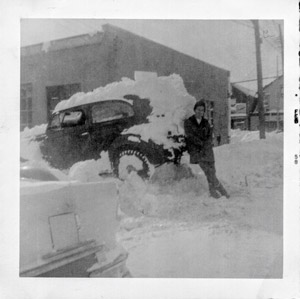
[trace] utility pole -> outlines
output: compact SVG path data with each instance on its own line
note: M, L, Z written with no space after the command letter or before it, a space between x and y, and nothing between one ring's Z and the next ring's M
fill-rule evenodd
M256 54L257 74L258 95L258 103L259 123L260 139L265 139L265 123L264 106L263 102L264 98L263 93L262 74L261 53L260 48L261 40L259 30L259 25L258 20L252 20L254 27L255 34Z
M282 70L282 83L283 81L282 87L284 88L284 54L284 47L282 31L281 26L282 25L278 24L279 30L280 39L281 47L281 52ZM282 105L283 103L283 90L281 94L281 90L279 90L277 95L278 99L277 106L277 132L279 129L279 104L280 100L279 100L282 96Z

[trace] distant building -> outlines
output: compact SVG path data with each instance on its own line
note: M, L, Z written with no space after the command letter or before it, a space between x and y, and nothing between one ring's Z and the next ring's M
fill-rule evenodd
M250 130L259 130L259 121L257 99L257 93L250 90L237 84L232 84L232 98L235 99L236 106L241 105L237 103L244 103L246 108L244 112L239 111L232 109L231 118L231 129L240 128ZM263 87L264 96L265 127L267 131L271 131L276 129L283 130L283 115L284 117L283 108L283 76L279 76L279 77Z
M255 100L255 92L240 85L235 83L231 84L231 93L232 91L231 98L232 103L231 114L231 129L235 129L250 130L250 120L249 115L251 107Z
M174 73L179 74L183 79L187 91L198 99L205 98L208 104L208 116L214 127L215 136L221 136L221 143L228 143L228 117L229 111L227 98L229 86L229 71L214 66L114 26L104 24L103 31L92 35L87 34L24 47L21 48L21 130L26 126L30 127L47 122L52 111L58 102L69 97L79 91L87 92L115 81L120 81L124 76L133 79L135 71L155 72L159 76L167 76Z
M264 95L264 99L265 121L265 126L267 131L272 131L277 129L279 130L283 130L284 111L283 110L284 106L283 101L283 76L279 76L279 77L267 85L263 87ZM251 114L251 123L250 130L259 130L259 125L258 108L256 104L255 108Z

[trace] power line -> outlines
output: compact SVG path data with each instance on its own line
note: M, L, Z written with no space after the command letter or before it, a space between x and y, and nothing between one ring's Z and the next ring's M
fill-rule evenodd
M257 81L257 79L248 79L250 80L245 80L241 81L231 82L233 84L239 83L250 82ZM269 77L266 77L262 78L263 80L268 79L273 79L274 77L274 79L278 77L279 76L273 76Z

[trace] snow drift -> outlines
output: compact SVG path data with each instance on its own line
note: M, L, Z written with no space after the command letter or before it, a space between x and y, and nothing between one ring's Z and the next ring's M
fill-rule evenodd
M205 176L197 165L184 164L192 170L193 175L183 176L178 180L167 171L168 165L160 172L160 179L147 185L144 189L136 182L127 181L122 187L121 200L134 198L131 208L126 210L127 216L123 220L122 229L119 233L119 240L129 252L128 266L135 277L210 278L282 278L283 267L283 133L269 135L268 139L247 141L241 137L240 142L215 148L217 174L231 195L230 200L223 197L217 200L210 197ZM248 132L236 132L245 136ZM143 191L143 196L138 192Z
M190 165L187 152L183 157L181 166L165 165L158 169L149 182L142 181L133 170L124 181L117 180L119 195L119 207L118 214L122 223L118 236L119 240L129 253L128 266L134 277L156 277L259 278L265 277L278 278L282 277L283 231L283 133L270 133L265 140L259 140L258 132L234 130L230 133L232 143L214 148L216 164L217 175L231 195L230 200L223 197L217 200L210 198L206 178L198 165ZM133 94L150 99L153 110L148 123L130 128L128 132L141 134L144 140L152 139L169 147L166 137L170 129L183 133L183 120L191 114L196 99L187 94L181 78L176 75L166 77L151 77L146 80L131 80L126 78L86 94L80 93L75 95L68 100L58 104L56 111L89 102L112 98L120 98L127 94ZM108 173L109 162L106 154L101 152L101 160L90 160L75 164L68 173L60 174L68 180L90 182L107 180L107 176L99 176L99 172L104 174ZM42 132L46 127L42 126L38 129L24 130L21 135L21 156L45 167L49 167L40 155L37 144L29 141L36 131Z

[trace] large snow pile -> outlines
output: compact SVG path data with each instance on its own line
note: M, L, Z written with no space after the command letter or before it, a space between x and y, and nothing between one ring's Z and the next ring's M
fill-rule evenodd
M123 181L117 180L119 195L119 205L118 214L121 220L121 229L118 235L119 240L129 253L128 266L134 277L155 277L260 278L264 277L280 278L282 274L283 186L283 133L270 133L265 140L259 140L259 132L253 132L234 130L231 134L231 144L219 146L214 149L215 154L217 175L231 196L228 200L224 196L217 200L210 197L205 176L198 165L190 165L188 153L184 155L181 166L167 165L158 168L149 182L143 181L133 169ZM108 98L120 98L127 94L135 94L142 98L150 98L153 111L149 118L149 123L133 127L129 131L141 134L145 140L149 138L168 147L165 139L171 126L182 133L182 120L191 114L195 99L186 93L182 80L179 76L173 75L168 77L154 77L147 80L136 80L124 79L120 82L113 83L87 94L79 93L57 106L55 110L64 109L76 105ZM68 173L61 174L67 180L74 180L85 182L107 180L111 172L107 154L101 152L101 160L92 160L76 163ZM48 169L49 165L42 159L36 142L29 142L36 133L43 133L45 126L25 131L21 135L21 156Z
M185 88L182 78L176 74L164 77L150 76L145 77L141 76L136 80L132 80L128 78L123 78L120 82L116 82L109 84L104 87L100 87L91 92L85 93L81 92L74 95L69 99L58 103L54 111L58 111L83 104L112 99L122 98L126 95L130 94L139 96L141 98L148 98L153 109L148 119L149 123L134 126L125 132L130 133L139 134L143 140L147 141L151 139L159 144L163 144L165 148L169 148L175 145L172 141L166 138L169 132L176 134L183 134L183 123L184 119L193 113L193 107L196 101L194 97L188 94Z
M173 219L196 219L199 215L198 211L191 209L192 206L205 205L210 205L213 201L217 206L224 200L215 201L209 198L207 182L203 172L198 165L189 165L189 157L186 153L184 157L182 166L176 166L172 164L166 164L157 168L151 180L147 183L140 179L134 171L127 177L125 181L119 183L120 193L120 199L127 215L141 216L143 214ZM229 191L229 193L243 195L244 197L241 204L244 204L244 200L249 197L249 192L255 190L261 189L261 192L268 192L272 189L275 190L278 186L282 186L283 166L283 133L270 135L266 140L257 140L225 145L215 148L216 165L217 175ZM69 178L81 181L92 181L106 179L102 176L99 176L99 172L103 173L107 172L109 164L107 155L103 155L103 159L97 161L93 160L76 163L72 168L69 174ZM249 132L244 132L245 136Z
M225 145L215 148L215 152L217 175L229 191L229 193L238 194L242 193L248 198L248 191L262 188L262 192L268 193L270 189L282 186L283 170L283 133L274 136L269 139L236 144L232 145ZM141 188L142 182L132 180L128 187L129 181L126 182L128 189L121 193L132 198L137 198L141 201L145 195L150 195L157 211L156 215L166 217L192 219L194 214L198 215L197 211L189 208L194 205L198 205L200 201L204 206L207 202L211 203L213 200L209 198L207 182L204 174L198 165L192 165L188 164L188 154L182 166L164 165L157 169L150 183L145 187ZM145 190L141 195L140 190ZM215 201L218 204L223 201ZM151 213L155 213L152 208Z
M135 277L161 277L230 278L280 278L282 274L283 242L282 238L283 228L283 133L268 136L267 140L256 140L220 146L215 149L217 175L231 195L230 199L225 198L215 199L209 197L207 182L205 176L197 165L193 166L194 176L183 177L179 180L168 177L168 184L162 183L164 179L153 182L141 188L141 183L136 181L128 181L122 185L121 200L127 201L126 212L130 212L123 220L123 229L119 234L119 239L129 252L128 266ZM133 206L129 209L128 200ZM137 206L136 214L132 213ZM168 173L165 169L161 173Z
M70 180L76 180L82 182L91 182L101 180L101 178L105 178L107 174L111 174L111 167L107 152L101 152L100 156L101 158L97 160L89 160L76 163L71 167L68 175ZM99 174L103 174L100 177Z
M121 227L117 238L129 253L127 265L134 277L141 277L250 278L280 278L282 274L282 266L283 243L282 239L283 221L283 133L275 134L268 134L265 140L257 140L258 132L236 131L239 136L236 143L215 147L215 152L217 175L231 195L230 200L223 197L217 200L210 197L206 179L198 165L189 165L189 155L184 155L183 166L164 165L158 169L149 182L143 181L133 170L124 181L116 180L119 192L119 205L118 214L121 220ZM106 153L102 153L102 160L91 160L74 164L67 176L67 180L75 180L83 182L102 181L110 179L105 176L99 176L99 172L108 173L109 162ZM251 142L249 136L256 136Z
M283 133L276 133L268 134L266 139L259 140L257 137L259 132L251 132L245 131L244 136L239 143L230 144L215 148L217 172L222 179L230 181L232 183L241 185L245 184L249 184L249 181L261 182L266 185L269 185L268 178L272 178L272 181L277 178L282 179L283 169Z
M230 144L233 144L241 142L247 142L255 140L259 140L259 131L248 131L237 129L233 130L231 130L230 140ZM266 132L266 136L267 138L275 136L278 134L276 131L272 131L270 132Z

